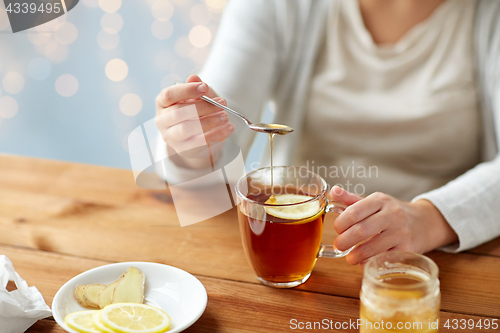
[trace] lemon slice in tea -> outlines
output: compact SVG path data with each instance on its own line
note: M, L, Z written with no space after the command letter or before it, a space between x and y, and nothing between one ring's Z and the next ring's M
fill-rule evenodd
M283 194L281 195L274 196L274 200L270 201L271 200L266 201L266 204L280 205L297 204L289 206L265 207L267 214L283 219L290 220L303 220L311 217L315 217L321 213L320 203L316 200L311 202L306 202L313 198L310 196L295 194ZM302 205L298 203L304 202Z

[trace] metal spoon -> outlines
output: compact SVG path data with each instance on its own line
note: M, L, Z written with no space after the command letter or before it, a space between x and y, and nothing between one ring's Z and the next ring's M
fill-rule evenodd
M221 104L206 96L201 96L202 99L227 111L243 119L249 128L255 131L269 134L273 134L284 135L293 132L293 128L285 125L275 124L269 124L259 123L255 124L250 121L245 117L239 113Z

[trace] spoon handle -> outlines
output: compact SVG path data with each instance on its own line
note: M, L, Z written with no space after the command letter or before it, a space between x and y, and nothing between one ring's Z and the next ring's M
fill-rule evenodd
M210 103L223 109L241 118L245 121L247 125L251 125L252 123L245 117L239 113L223 105L208 97L203 95L202 97L201 95L201 99L205 100L205 101Z

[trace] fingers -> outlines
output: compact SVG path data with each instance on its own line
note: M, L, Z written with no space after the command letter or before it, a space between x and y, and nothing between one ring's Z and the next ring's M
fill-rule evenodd
M197 100L195 101L190 101L190 106L194 105L194 106L199 117L203 116L224 110L216 106L203 100ZM174 118L179 117L180 120L184 117L180 114L187 111L184 109L187 105L183 103L179 103L170 107L168 113L173 113L170 115ZM213 99L226 107L227 103L223 98L217 97Z
M206 133L196 135L186 140L181 141L175 144L176 145L175 150L179 152L183 152L199 147L208 145L206 143L220 142L224 141L234 130L235 128L233 124L229 123L218 127Z
M387 217L382 214L375 214L355 224L338 236L335 240L335 245L339 250L344 251L361 242L366 240L371 237L375 236L387 229L389 223Z
M207 133L212 130L225 124L228 122L228 116L224 111L216 113L198 118L187 120L170 127L164 131L164 137L168 138L169 141L175 141L177 142L186 140L194 136L199 135L203 133Z
M380 199L380 195L375 193L350 205L343 213L338 216L334 223L334 226L339 235L357 223L363 220L379 211L383 206L385 201ZM352 194L349 195L353 196Z
M166 88L157 96L156 103L159 108L166 108L172 105L185 100L200 98L203 95L209 92L209 88L207 84L202 82L192 82L190 83L173 85Z
M192 74L187 78L186 83L198 82L202 82L202 79L197 75ZM207 96L212 98L217 96L217 95L210 86L209 89L209 90L206 94Z
M350 205L362 199L362 197L360 197L345 190L338 186L334 186L331 190L330 193L332 200L332 201L336 201L344 203L347 205Z
M198 75L192 74L187 78L186 83L201 82L202 82L201 78Z
M222 109L214 105L207 103L203 101L200 101L190 105L179 104L169 107L167 112L157 115L155 121L160 131L166 130L171 127L181 123L188 120L198 119L198 117L202 117L208 115L220 112ZM226 105L226 101L221 98L215 98L215 100L221 104Z
M222 142L235 130L234 125L228 123L228 116L222 109L202 100L201 96L205 95L215 99L220 104L227 105L225 100L217 97L214 91L196 75L190 75L185 83L177 84L166 88L157 96L156 101L157 116L154 121L167 145L170 156L176 154L176 165L192 168L202 168L207 167L205 158L200 162L199 154L204 153L208 143ZM214 145L209 151L211 155L210 163L213 163L220 152L222 145Z
M203 130L203 132L208 133L209 131L225 124L229 121L228 115L224 112L219 112L217 113L201 117L200 120L201 125Z
M205 139L207 143L220 142L224 141L230 134L234 132L235 127L233 124L229 123L225 125L224 125L209 132L205 133Z
M355 248L347 255L346 259L349 264L354 265L364 262L373 256L387 251L394 247L398 244L398 237L397 232L391 230L387 230L376 236L364 243L359 245Z
M347 257L347 261L351 264L362 263L371 257L391 249L419 252L420 237L424 234L419 230L418 215L414 210L414 206L385 194L377 192L350 205L334 222L335 227L340 234L335 241L335 245L339 250L344 251L358 244Z

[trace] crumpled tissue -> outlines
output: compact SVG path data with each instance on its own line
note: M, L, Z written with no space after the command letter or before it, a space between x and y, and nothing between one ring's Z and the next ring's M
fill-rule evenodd
M24 332L38 320L52 316L51 310L44 300L41 294L35 286L29 287L27 284L15 270L11 261L4 255L0 255L0 323L1 333L20 333ZM9 292L6 288L9 281L14 281L18 289Z

